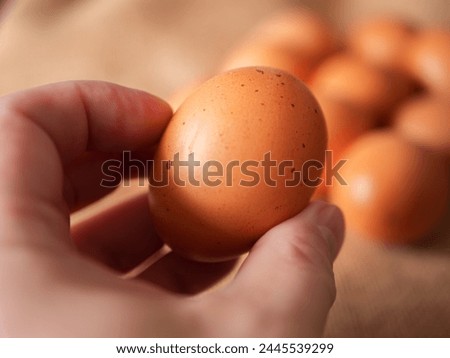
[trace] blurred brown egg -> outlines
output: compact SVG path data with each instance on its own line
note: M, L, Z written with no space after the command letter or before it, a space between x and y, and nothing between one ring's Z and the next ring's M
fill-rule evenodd
M326 144L326 127L319 105L307 87L295 77L278 69L263 67L247 67L220 74L200 85L183 103L173 116L159 144L154 161L154 174L149 193L149 204L151 216L158 235L178 254L199 261L219 261L233 258L245 252L268 230L277 224L297 214L306 207L315 188L301 176L313 161L319 166L323 166ZM312 182L320 176L320 170L316 176L307 178Z
M377 125L377 120L373 113L364 110L351 104L331 98L320 95L315 95L323 112L328 132L328 149L333 151L333 157L337 159L341 158L343 151L356 139L363 134Z
M399 19L387 18L378 18L362 22L354 26L349 33L348 40L348 44L351 51L366 61L372 64L383 68L404 71L405 69L405 54L415 30L411 25Z
M331 188L330 193L331 201L342 209L349 229L370 238L388 243L409 243L423 238L437 223L444 215L448 204L449 194L449 173L446 162L443 158L412 144L396 134L392 131L381 131L367 134L355 142L343 155L347 160L340 173L348 185L336 185Z
M227 56L221 69L226 71L235 68L250 66L268 66L282 69L305 81L318 62L337 49L337 43L330 25L317 14L304 8L295 7L286 9L265 20L260 24Z
M385 114L390 111L414 89L411 83L405 76L398 73L394 73L383 71L349 54L341 54L330 57L323 62L312 76L311 85L313 92L325 96L349 103L364 110L381 114Z
M264 42L256 42L254 43L246 43L234 50L228 57L221 68L222 71L225 71L237 68L252 66L265 66L277 68L288 72L300 79L305 80L309 75L314 65L313 59L303 56L299 56L295 50L289 47L282 45Z
M320 15L308 9L299 7L294 7L282 10L264 21L258 26L254 30L251 35L254 41L258 42L262 41L269 42L291 48L300 55L312 58L316 61L321 59L336 50L338 46L334 32L330 24Z
M439 152L450 157L450 98L430 95L423 95L418 97L413 98L402 105L394 116L393 123L395 130L406 138L417 144Z
M328 142L325 169L322 175L323 182L317 189L314 197L320 197L329 187L333 185L336 178L332 176L334 167L342 157L344 150L359 137L368 131L374 128L377 124L377 118L371 113L347 103L320 95L315 95L318 101L324 115L328 133Z
M416 37L411 42L408 59L408 67L413 76L418 80L429 90L436 92L440 92L448 96L450 95L450 32L442 29L425 29L418 33Z

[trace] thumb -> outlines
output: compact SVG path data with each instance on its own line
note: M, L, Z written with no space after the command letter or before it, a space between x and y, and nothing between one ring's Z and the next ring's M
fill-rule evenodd
M333 262L342 244L344 235L344 221L341 211L335 206L320 201L312 203L298 215L280 224L269 231L255 244L234 280L227 290L233 299L235 307L244 305L241 312L246 312L246 319L255 331L255 325L262 336L322 336L328 313L334 301L336 293L333 270Z

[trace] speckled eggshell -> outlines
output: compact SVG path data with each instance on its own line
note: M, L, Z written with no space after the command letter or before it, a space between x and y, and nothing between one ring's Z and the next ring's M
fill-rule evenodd
M326 144L326 127L319 105L305 85L290 74L277 69L265 67L249 67L226 72L207 81L188 97L175 114L162 138L155 156L153 180L150 187L149 198L151 216L158 234L176 253L188 258L201 261L220 261L233 258L247 251L270 228L300 212L308 203L314 190L311 182L302 181L289 187L286 182L298 176L305 162L313 160L323 163ZM187 167L177 169L179 176L175 171L175 165L166 163L173 160L177 152L180 160L188 160L189 153L198 164L190 173ZM266 153L270 153L270 159L277 162L277 166L263 167L262 162ZM165 186L153 185L166 176L169 184ZM320 176L320 170L316 170L309 179L313 180ZM249 163L247 168L254 174L242 170L244 161ZM291 160L284 168L279 166L282 160ZM208 168L205 164L209 161L218 161ZM214 172L215 176L205 175L205 171ZM182 179L186 184L180 186Z

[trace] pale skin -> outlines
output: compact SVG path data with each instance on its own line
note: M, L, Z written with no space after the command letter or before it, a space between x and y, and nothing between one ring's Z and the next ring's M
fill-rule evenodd
M134 150L139 155L149 157L171 116L171 109L165 102L146 93L107 83L83 81L59 83L17 92L0 98L0 335L16 337L55 336L78 337L136 337L263 336L284 337L321 336L335 296L335 287L332 267L343 240L344 224L341 212L334 206L321 202L312 203L303 212L273 228L257 242L233 279L217 289L201 292L208 284L226 274L232 265L228 263L220 264L194 263L171 254L138 278L125 281L118 272L131 267L160 248L162 243L153 232L149 219L145 192L108 209L92 218L71 227L70 212L96 200L107 193L99 187L99 170L101 161L125 150Z

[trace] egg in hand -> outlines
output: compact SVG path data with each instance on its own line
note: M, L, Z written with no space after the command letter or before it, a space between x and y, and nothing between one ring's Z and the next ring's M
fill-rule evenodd
M295 215L307 206L321 173L325 154L327 136L323 115L317 102L306 86L291 74L270 67L247 67L222 73L199 86L176 111L163 136L156 152L149 194L150 212L157 233L176 253L191 259L201 261L220 261L234 258L248 250L270 228Z

